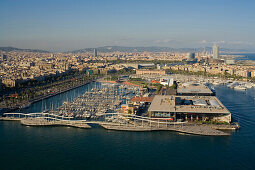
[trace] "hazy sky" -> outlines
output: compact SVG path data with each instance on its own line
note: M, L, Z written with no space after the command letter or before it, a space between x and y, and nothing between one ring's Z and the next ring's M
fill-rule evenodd
M218 43L221 47L236 48L255 49L255 0L0 0L0 46L12 46L20 48L33 48L50 50L55 51L64 51L68 50L109 45L134 46L162 46L178 48L185 47L199 47L210 46L214 43Z

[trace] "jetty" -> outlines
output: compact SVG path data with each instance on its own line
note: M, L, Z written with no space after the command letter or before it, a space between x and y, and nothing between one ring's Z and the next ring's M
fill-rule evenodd
M82 128L91 128L87 123L83 123L87 120L70 120L74 117L67 117L56 115L49 113L30 113L26 114L22 113L5 113L3 118L2 116L0 119L0 120L13 121L20 121L21 124L27 126L66 126Z
M169 122L165 120L139 116L130 114L116 113L107 113L101 116L96 119L86 120L76 120L72 117L68 117L56 115L51 113L30 113L26 114L22 113L5 113L4 116L0 120L7 120L20 121L21 125L32 126L66 126L82 128L91 128L90 124L97 124L108 130L127 131L139 132L158 131L172 131L179 132L196 135L211 136L228 136L232 134L228 131L221 131L224 130L228 130L230 129L235 130L240 127L237 125L220 125L218 129L217 126L219 125L196 124L185 122Z

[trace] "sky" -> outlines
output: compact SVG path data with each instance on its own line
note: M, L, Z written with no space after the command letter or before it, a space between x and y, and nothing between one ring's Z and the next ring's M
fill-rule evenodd
M0 0L0 46L10 46L19 48L42 49L52 51L64 51L87 48L93 48L103 46L159 46L176 48L199 47L211 46L216 43L222 48L247 49L255 51L255 0Z

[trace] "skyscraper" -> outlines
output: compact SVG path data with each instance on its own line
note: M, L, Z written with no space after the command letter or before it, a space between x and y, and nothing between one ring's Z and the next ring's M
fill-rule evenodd
M216 43L213 47L213 59L219 59L219 47Z
M94 57L97 57L97 51L98 50L94 49Z
M2 54L1 57L2 62L3 61L7 61L7 55L6 54Z
M187 61L193 61L195 58L195 53L188 53L187 56Z

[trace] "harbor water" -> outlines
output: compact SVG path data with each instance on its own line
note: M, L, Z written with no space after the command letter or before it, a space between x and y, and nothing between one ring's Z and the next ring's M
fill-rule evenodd
M223 85L215 86L216 95L231 112L234 120L239 122L241 126L240 130L233 132L231 136L203 136L187 135L169 131L141 132L110 131L99 127L95 127L91 129L84 129L65 127L32 127L22 126L19 122L11 121L0 121L0 147L1 145L0 163L1 169L105 169L204 169L255 169L254 159L255 161L255 89L249 89L246 91L235 91ZM71 101L88 90L101 84L92 83L33 104L21 112L39 112L45 109L57 108L65 101Z
M232 55L239 55L244 57L238 57L234 59L239 60L255 60L255 53L236 53L234 54L229 54Z

